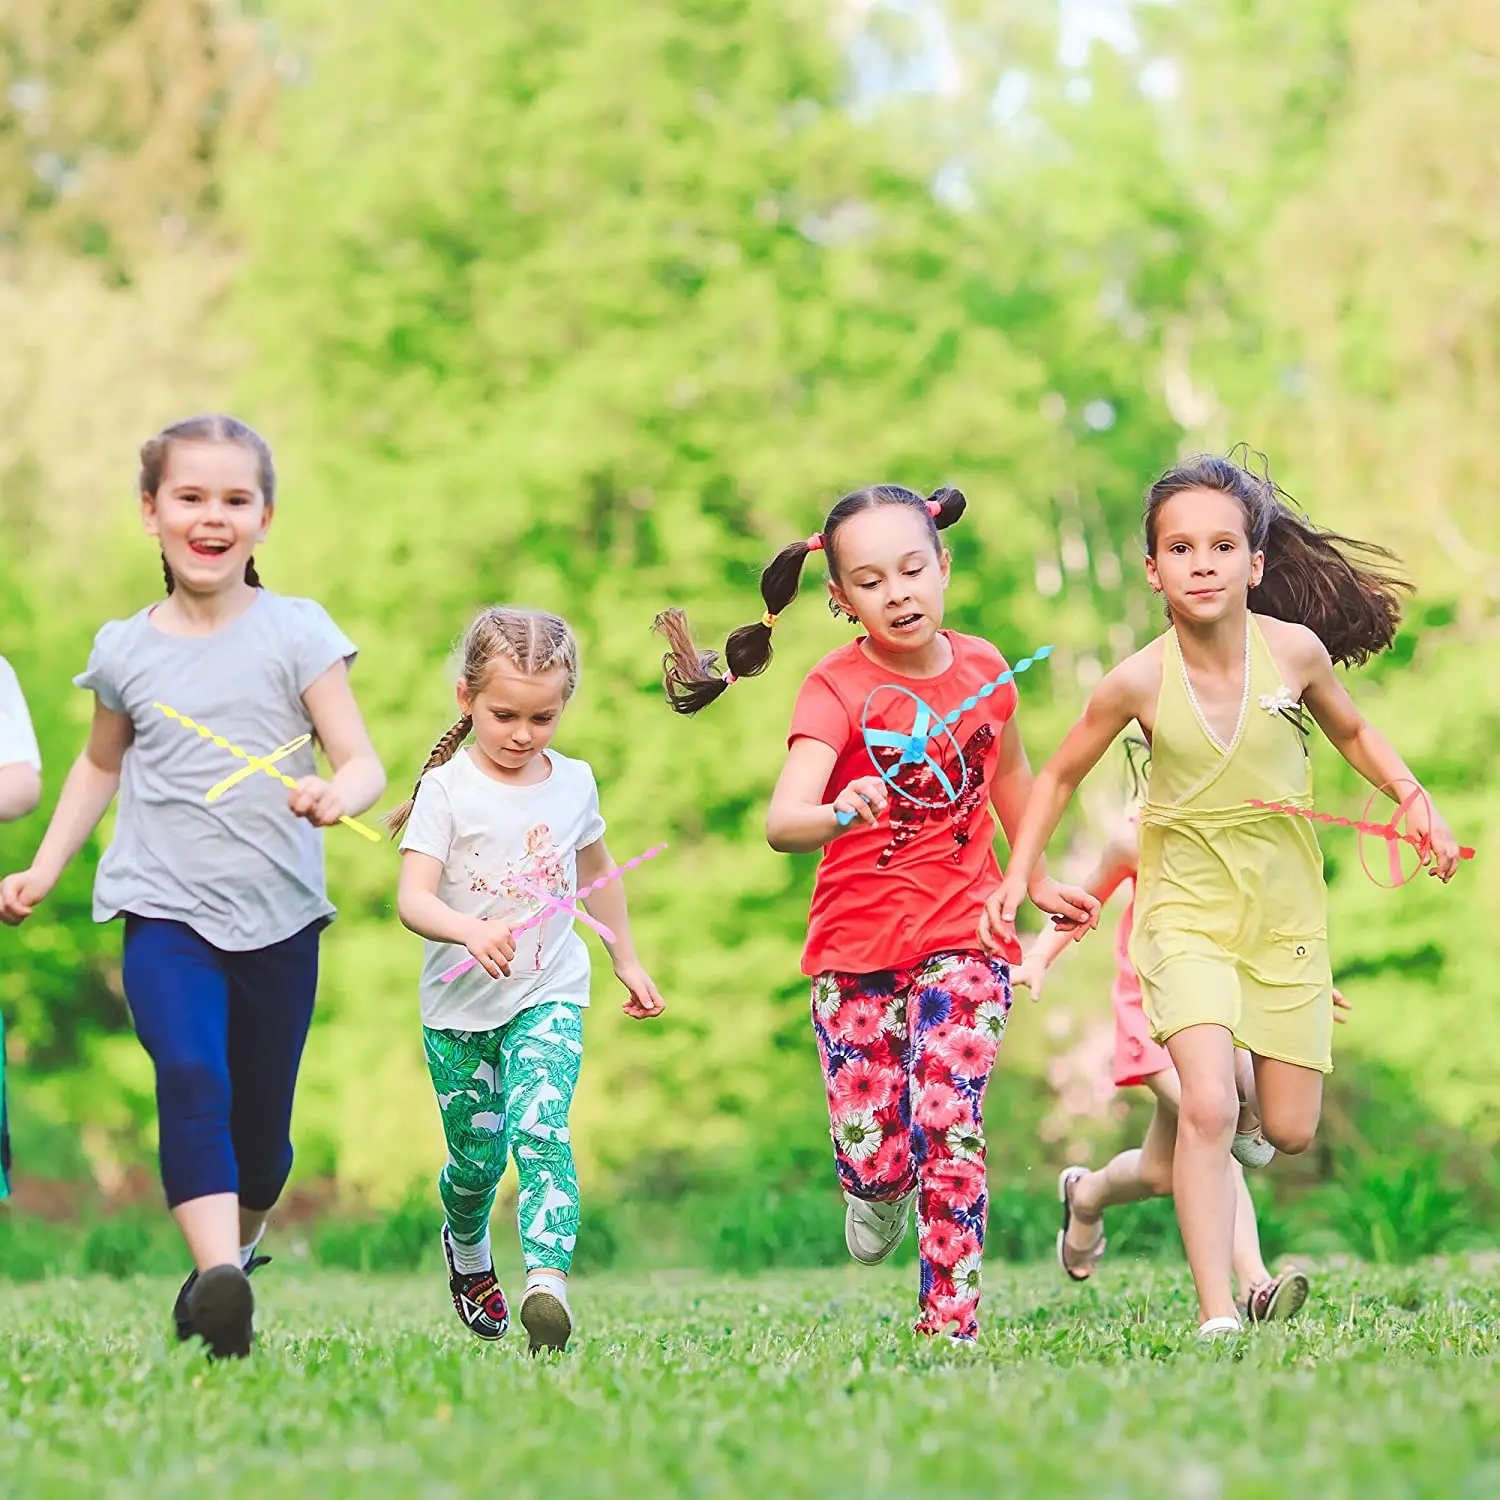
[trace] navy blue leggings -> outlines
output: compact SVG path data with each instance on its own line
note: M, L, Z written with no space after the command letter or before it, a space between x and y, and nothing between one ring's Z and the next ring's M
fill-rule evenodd
M264 1212L275 1204L292 1166L290 1123L297 1074L312 1015L317 983L321 919L284 941L250 952L229 952L214 947L184 923L126 915L122 980L138 1037L153 1061L156 1074L161 1174L169 1207L211 1194L236 1193L245 1209Z

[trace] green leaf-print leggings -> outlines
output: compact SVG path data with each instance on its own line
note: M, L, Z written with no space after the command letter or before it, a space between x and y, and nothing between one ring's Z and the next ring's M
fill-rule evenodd
M569 1271L579 1224L579 1196L567 1118L582 1060L582 1013L574 1004L552 1002L522 1011L500 1029L475 1032L423 1028L425 1056L437 1095L449 1154L438 1184L452 1239L467 1246L479 1243L485 1235L498 1184L513 1150L519 1177L518 1225L526 1267Z

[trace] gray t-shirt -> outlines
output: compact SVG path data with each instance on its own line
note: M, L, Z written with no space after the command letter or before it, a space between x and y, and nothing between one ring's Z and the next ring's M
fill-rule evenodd
M324 893L323 831L291 813L285 786L258 770L208 803L205 794L246 763L153 706L162 703L251 755L262 755L313 731L301 694L339 659L352 663L357 649L316 601L280 596L262 589L244 613L210 636L186 638L165 635L151 623L151 607L99 629L86 671L73 682L96 693L104 707L130 717L136 738L124 755L115 836L97 868L93 918L102 923L124 913L181 921L223 951L248 951L271 945L336 912ZM308 744L275 762L293 780L317 773L313 747Z

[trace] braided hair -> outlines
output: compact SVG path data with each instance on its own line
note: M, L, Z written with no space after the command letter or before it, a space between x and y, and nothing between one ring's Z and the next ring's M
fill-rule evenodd
M579 677L579 649L573 632L565 620L544 611L507 606L491 606L480 613L467 629L457 649L461 675L471 697L482 691L495 659L506 659L519 671L530 676L563 667L566 674L565 701L575 693ZM399 837L410 816L424 774L452 760L473 730L473 719L465 713L437 740L413 787L411 796L383 819L393 838Z

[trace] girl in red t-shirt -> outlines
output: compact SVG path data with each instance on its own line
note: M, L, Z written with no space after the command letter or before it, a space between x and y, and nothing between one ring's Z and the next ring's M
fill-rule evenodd
M921 1275L919 1332L934 1334L956 1323L955 1339L974 1338L987 1200L981 1103L1010 1008L1009 962L1021 958L1015 943L988 957L977 934L985 898L1001 881L986 804L991 802L1009 838L1018 825L1033 778L1015 720L1017 690L1009 683L943 729L936 722L1007 670L1003 657L987 641L941 629L951 558L936 532L958 520L966 505L960 491L942 489L926 500L899 486L881 485L848 494L834 506L819 534L784 548L761 575L765 616L728 637L725 674L716 671L717 654L696 651L681 611L669 610L656 621L671 647L664 661L668 696L676 711L695 714L739 679L765 670L775 619L795 596L808 553L826 553L831 608L866 632L819 662L802 687L793 713L788 754L767 814L767 840L781 853L825 852L817 873L802 968L812 980L812 1018L826 1083L838 1171L846 1196L846 1244L857 1261L878 1264L899 1245L916 1199ZM1099 902L1078 887L1060 887L1039 869L1033 893L1055 899L1060 929L1079 935L1097 922ZM936 726L919 761L878 742L915 734Z

